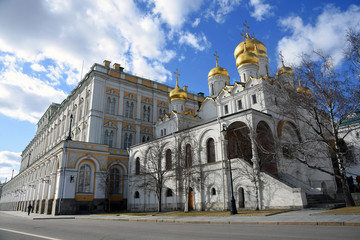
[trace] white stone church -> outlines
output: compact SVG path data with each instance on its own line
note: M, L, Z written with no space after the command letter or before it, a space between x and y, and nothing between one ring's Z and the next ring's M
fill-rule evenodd
M157 210L159 198L163 210L193 209L198 210L228 210L232 192L238 209L301 208L308 206L308 195L336 194L337 188L334 177L295 161L296 154L290 146L306 139L308 132L303 123L286 115L281 106L290 91L310 96L311 90L295 83L294 72L283 64L274 77L270 76L266 45L247 33L234 52L239 79L230 80L227 70L219 66L216 54L216 66L208 74L209 97L204 98L202 94L189 93L185 85L182 90L178 83L178 74L175 88L124 72L123 68L116 62L111 69L109 61L104 61L104 65L95 64L66 99L61 104L52 104L39 121L36 135L22 153L20 173L3 186L0 202L0 209L26 211L28 204L32 204L35 212L46 214L71 214L111 210L148 211ZM322 148L317 157L306 161L319 163L325 170L333 171L331 160L325 146L317 146L312 149ZM162 192L157 196L154 178L156 168L163 175ZM157 155L152 154L157 149Z

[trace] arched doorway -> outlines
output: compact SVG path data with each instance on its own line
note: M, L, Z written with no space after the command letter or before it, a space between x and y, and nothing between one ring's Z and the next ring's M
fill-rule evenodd
M189 210L193 210L194 208L194 195L193 190L190 186L189 190L188 199L188 208Z
M258 156L260 160L260 165L261 171L264 171L270 173L274 175L277 175L278 171L277 166L275 150L274 145L274 139L270 128L266 122L262 121L260 121L257 126L256 131L256 139L255 137L256 143Z
M239 208L245 208L245 200L244 189L241 187L240 187L238 192L239 194Z

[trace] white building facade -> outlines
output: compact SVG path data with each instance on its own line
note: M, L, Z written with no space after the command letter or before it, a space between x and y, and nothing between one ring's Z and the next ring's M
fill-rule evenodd
M297 157L291 147L305 141L310 132L300 120L289 118L280 107L287 99L289 91L310 96L312 91L300 85L296 90L293 70L283 65L278 71L276 78L269 77L266 49L265 44L247 34L243 42L239 44L234 53L240 81L235 81L231 86L228 72L216 63L216 67L209 72L208 77L209 96L202 103L198 111L192 112L183 107L188 101L186 93L177 86L169 94L171 112L168 113L155 124L155 139L151 142L135 145L130 148L129 175L128 211L153 211L158 209L159 199L163 210L193 209L198 210L229 210L230 200L234 194L237 208L244 209L301 208L308 206L308 197L315 195L335 195L337 188L334 177L321 171L310 168L295 159ZM308 163L315 162L327 171L334 172L330 156L326 145L313 144L311 152L322 148L315 159L307 159ZM166 173L161 177L162 181L160 195L156 184L159 165L161 171ZM158 151L159 160L154 165L152 151ZM231 180L234 184L231 190Z
M66 99L60 104L52 104L47 110L39 121L37 131L35 136L22 153L20 173L4 185L0 202L0 210L19 210L26 211L29 204L33 206L33 212L45 214L70 214L94 212L102 212L106 210L123 210L127 208L128 176L128 149L131 145L152 140L154 135L154 124L159 117L170 111L168 95L172 87L126 73L120 65L116 63L110 68L110 61L104 61L104 65L94 64L91 69ZM195 112L203 98L188 92L191 99L185 106Z

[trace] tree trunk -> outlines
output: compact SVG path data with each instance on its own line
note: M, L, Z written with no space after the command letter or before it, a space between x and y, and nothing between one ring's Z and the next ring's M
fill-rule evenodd
M336 156L338 164L340 174L340 178L343 192L345 201L347 207L355 206L355 203L352 197L349 187L345 171L343 165L343 163L342 154L338 152L338 148L336 146Z
M331 123L332 127L333 135L335 139L335 151L336 159L337 161L340 174L340 178L345 201L347 207L354 206L355 206L355 203L350 192L346 176L346 172L344 166L344 161L339 142L338 132L335 126L334 117L331 111Z
M189 185L188 176L186 176L185 191L185 201L184 212L188 212L189 210Z
M162 189L161 188L157 191L159 191L158 196L158 212L162 212L162 196L161 198L162 194Z

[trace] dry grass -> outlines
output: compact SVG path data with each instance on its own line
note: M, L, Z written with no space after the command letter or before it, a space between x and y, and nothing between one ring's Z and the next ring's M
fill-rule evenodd
M360 215L360 206L355 206L357 207L348 207L336 209L331 210L321 213L322 214L352 214Z
M166 216L190 217L218 217L231 216L230 212L228 211L191 211L186 213L181 211L176 211L178 212L161 213L161 215ZM280 213L285 212L290 210L258 210L260 211L252 210L245 210L243 211L238 211L238 214L233 216L266 216Z
M118 213L108 213L98 214L100 215L117 216L121 215L136 216L140 216L155 215L159 213L160 212L120 212L122 213L116 212Z
M185 217L220 217L231 216L229 211L190 211L186 213L181 211L177 211L175 212L128 212L117 213L99 214L102 215L108 215L117 216L121 215L136 216L146 216L150 215L161 216ZM292 210L286 210L282 209L280 210L258 210L260 211L252 210L248 210L238 211L238 214L232 216L267 216L281 213L290 211Z

